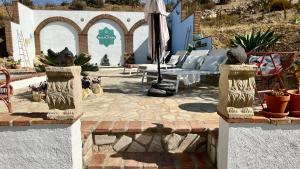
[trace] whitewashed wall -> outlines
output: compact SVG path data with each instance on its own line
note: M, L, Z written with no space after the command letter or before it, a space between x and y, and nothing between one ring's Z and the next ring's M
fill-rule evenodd
M148 38L145 34L147 35L147 33L149 30L148 25L144 25L136 29L133 35L133 48L135 56L135 63L140 64L147 63L148 49Z
M300 125L283 125L257 124L229 124L221 118L220 119L218 150L218 169L289 169L299 169L300 163Z
M102 59L105 54L108 56L111 66L119 66L124 64L124 59L123 55L125 50L125 46L124 33L123 31L118 24L113 21L105 19L104 19L102 20L101 20L96 23L89 29L88 34L89 53L92 57L92 58L91 62L100 65ZM114 41L114 44L107 47L102 44L100 44L98 39L97 38L100 29L101 30L105 28L107 28L114 31L114 36L115 34L116 38Z
M33 61L35 57L35 51L34 32L34 24L33 11L29 8L19 3L19 11L20 19L19 17L20 24L11 23L12 34L13 48L14 53L13 54L14 59L17 60L21 59L22 60L21 65L24 67L32 67L33 65ZM17 31L22 32L25 42L25 48L27 48L28 56L30 63L28 63L24 62L24 60L23 56L20 56L20 52Z
M69 19L76 23L83 30L84 28L90 20L99 15L108 14L116 17L122 21L128 30L137 22L142 19L144 19L144 12L125 12L103 11L76 11L68 10L64 11L46 10L32 10L19 3L20 24L12 23L13 39L13 55L16 60L20 59L17 39L16 30L22 30L27 41L31 43L28 44L28 50L31 62L31 66L33 65L33 61L36 55L35 50L34 35L34 31L41 22L48 18L61 16ZM106 54L111 57L112 65L117 65L124 62L123 56L125 47L124 33L117 24L112 21L107 21L104 20L96 22L97 26L92 26L88 33L89 51L92 56L93 63L100 63L100 59ZM49 48L50 48L57 52L67 47L74 53L79 53L78 35L74 35L75 30L70 25L59 22L55 22L47 25L41 30L40 39L41 49L45 54ZM115 30L115 33L118 38L115 44L108 47L100 46L97 37L98 32L97 29L100 30L100 26L103 27L102 23L110 27ZM138 29L134 35L134 49L145 49L145 51L136 51L137 56L141 56L143 58L135 58L140 63L144 63L146 50L144 41L148 36L148 31L142 31L146 28L142 28L143 30Z
M79 39L77 31L70 25L64 22L52 22L47 25L41 30L40 35L40 41L41 49L46 55L48 49L52 49L54 52L58 52L62 51L65 47L69 47L68 48L72 53L77 54L79 53Z
M83 29L90 20L99 15L106 14L108 14L116 17L122 21L124 23L128 30L138 21L142 19L144 19L144 13L142 12L124 12L104 11L80 11L68 10L64 11L60 10L61 11L55 10L33 10L34 16L34 28L35 28L44 20L51 17L61 16L70 19L80 26L79 27Z
M77 122L72 125L39 125L27 127L0 127L0 168L3 169L82 169L82 145L80 128L81 124L79 119Z

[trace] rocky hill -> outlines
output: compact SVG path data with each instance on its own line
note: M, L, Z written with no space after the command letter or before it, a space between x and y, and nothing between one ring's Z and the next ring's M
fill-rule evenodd
M235 35L240 34L249 34L254 29L259 30L257 29L265 30L269 29L274 30L276 34L277 34L283 37L274 48L273 51L300 51L300 15L294 7L290 9L285 11L279 11L263 13L262 12L249 9L247 5L250 1L233 1L226 5L221 6L217 6L210 11L220 11L222 8L221 18L220 16L203 18L202 23L202 31L205 36L213 36L213 44L215 48L227 47L230 41Z

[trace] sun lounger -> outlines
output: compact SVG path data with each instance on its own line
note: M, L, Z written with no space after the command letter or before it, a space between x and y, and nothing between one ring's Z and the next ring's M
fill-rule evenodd
M226 57L227 50L224 49L222 50L213 51L209 54L207 54L206 51L194 51L188 56L182 60L183 62L181 68L169 69L165 70L161 70L162 77L164 81L168 82L175 83L176 87L176 92L178 92L180 86L185 87L195 86L199 84L199 83L203 83L203 79L207 79L208 75L217 80L219 75L219 68L218 70L219 65L225 63L227 60L227 55ZM142 83L143 85L146 78L148 82L157 78L157 70L150 70L143 73Z

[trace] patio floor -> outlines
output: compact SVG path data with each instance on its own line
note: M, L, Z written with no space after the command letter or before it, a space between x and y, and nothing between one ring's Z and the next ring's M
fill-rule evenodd
M216 107L218 100L218 91L216 87L208 86L201 86L193 90L184 91L172 97L166 98L155 98L146 96L147 86L141 86L141 76L123 74L123 69L102 69L97 72L90 73L91 76L102 76L102 83L105 93L103 96L98 97L92 96L82 102L84 113L81 120L88 121L101 121L105 120L112 121L133 121L137 120L142 121L193 121L197 120L206 121L218 121L218 116L216 113ZM14 112L48 112L48 107L46 103L40 103L32 102L30 93L28 93L26 88L24 89L16 90L13 99L12 98ZM1 102L0 112L7 111Z

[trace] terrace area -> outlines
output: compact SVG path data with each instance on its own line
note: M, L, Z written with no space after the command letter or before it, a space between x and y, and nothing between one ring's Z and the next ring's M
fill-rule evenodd
M117 69L101 69L97 72L91 72L89 75L93 77L102 76L102 84L104 91L104 95L100 96L93 95L82 101L84 113L80 120L85 121L101 121L105 120L112 121L148 121L152 122L167 121L210 121L217 124L218 120L218 116L216 112L216 106L218 102L218 88L213 86L200 86L180 93L172 97L162 98L150 97L146 96L149 86L142 86L141 81L141 77L134 74L130 76L129 74L124 74L122 69L115 68ZM48 112L49 110L47 103L43 102L32 102L32 97L31 92L28 92L28 88L23 88L15 91L12 100L14 107L14 112ZM6 112L4 104L0 109L2 112Z

